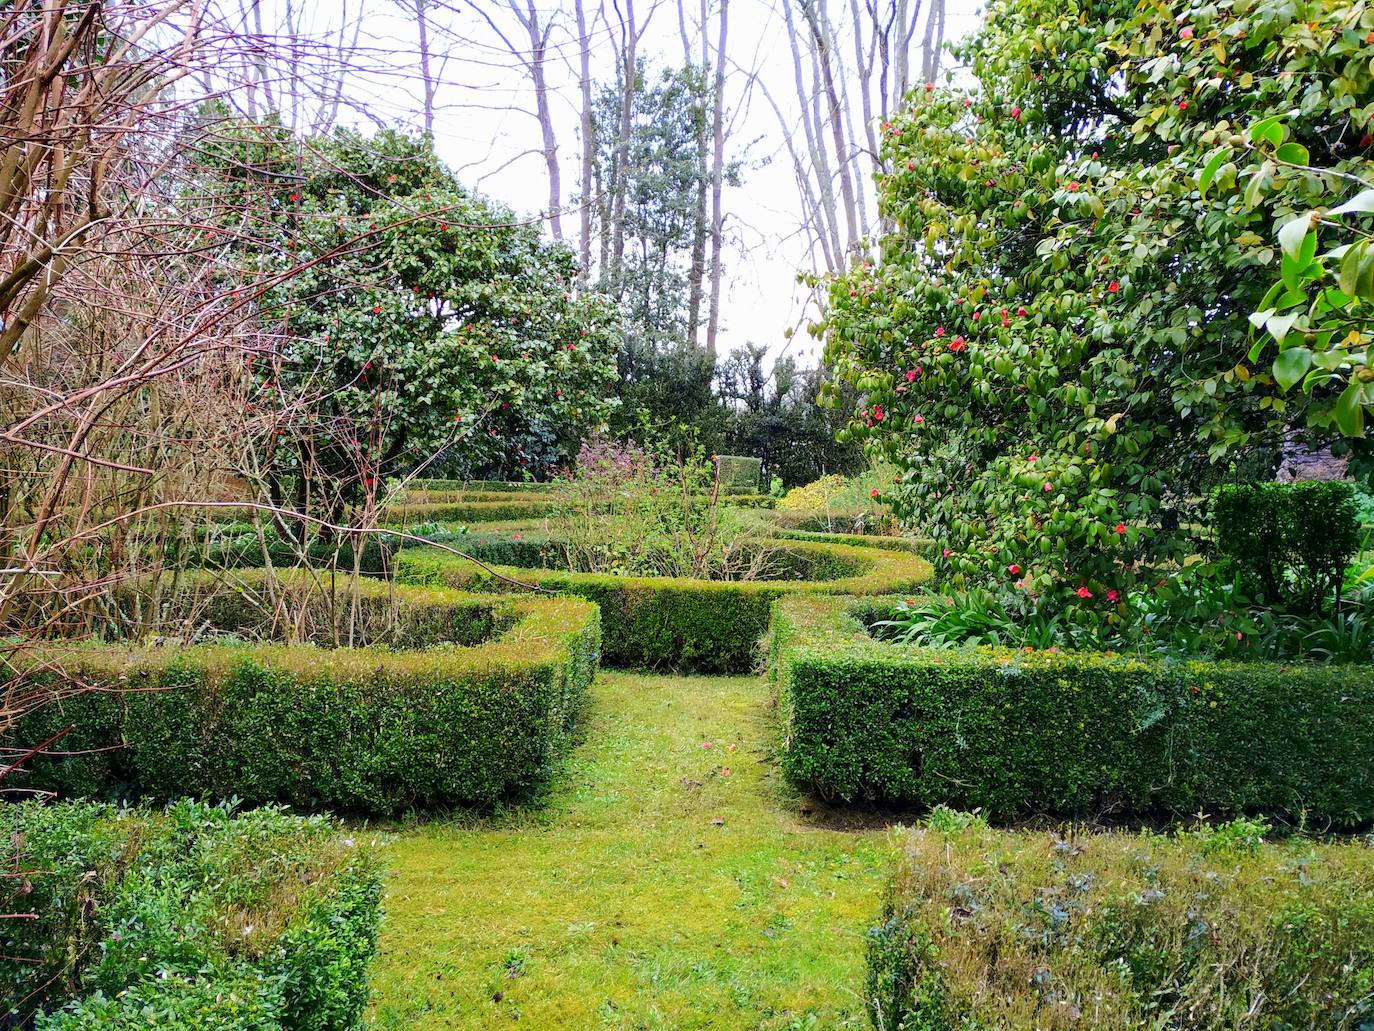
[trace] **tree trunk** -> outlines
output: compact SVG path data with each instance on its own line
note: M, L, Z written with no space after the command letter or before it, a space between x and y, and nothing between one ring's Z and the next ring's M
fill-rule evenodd
M855 192L851 171L851 156L846 139L843 114L833 72L828 33L822 26L816 7L816 0L801 0L802 10L811 31L828 109L830 124L838 165L841 191L846 221L846 251L852 255L858 249L858 236Z
M722 272L723 220L722 194L724 159L724 92L729 0L721 0L718 42L715 57L715 74L713 124L713 156L711 186L712 211L711 216L711 238L710 303L706 345L707 355L714 359L717 353L717 342Z
M580 50L579 59L581 106L580 120L581 130L581 169L580 180L581 202L579 214L579 281L585 289L590 277L593 198L593 185L595 146L590 61L590 40L583 0L575 0L575 13Z

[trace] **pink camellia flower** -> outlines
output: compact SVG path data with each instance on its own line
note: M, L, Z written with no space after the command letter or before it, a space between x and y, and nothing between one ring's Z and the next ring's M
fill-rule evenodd
M981 312L975 311L972 317L974 321L979 321L981 317Z
M960 352L966 349L966 345L963 336L958 336L950 343L950 350L953 352Z
M872 498L877 498L880 493L878 489L874 487L870 493Z
M1043 492L1047 493L1052 491L1052 485L1049 481L1045 481L1042 487Z
M1076 192L1079 188L1079 183L1075 181L1072 181L1067 184L1067 190L1071 192Z
M1180 39L1187 40L1193 38L1193 28L1190 26L1185 26L1180 32Z
M1028 458L1028 462L1032 464L1038 462L1038 455L1033 454Z
M876 421L882 421L884 417L884 413L880 406L875 405L873 409L873 419Z
M1018 106L1014 106L1011 110L1011 114L1014 119L1019 119L1021 114L1021 108Z
M720 776L723 777L729 777L731 774L731 770L727 767L721 769Z
M945 336L945 329L942 325L935 330L935 337L939 338Z
M935 87L932 82L927 82L925 85L926 92L932 92Z
M1091 599L1093 596L1092 592L1085 586L1080 586L1076 592L1077 596L1082 599Z
M1007 572L1014 576L1020 574L1020 566L1014 563L1007 566Z
M913 382L917 375L916 369L912 369L906 371L906 378L908 383Z
M1113 531L1119 535L1124 535L1127 529L1124 522L1118 522Z
M1114 603L1119 600L1119 592L1114 589L1107 591L1107 598L1110 602Z
M950 548L944 548L942 552L943 557L948 558L952 553Z
M920 414L916 414L913 419L913 423L917 425L923 424L924 420Z
M1027 314L1027 309L1024 307L1018 307L1016 314L1020 317L1025 317Z

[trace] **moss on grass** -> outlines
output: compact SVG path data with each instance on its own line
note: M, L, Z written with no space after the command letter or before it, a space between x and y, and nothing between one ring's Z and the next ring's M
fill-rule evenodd
M767 756L776 745L766 686L761 680L640 676L602 673L592 690L586 735L543 808L491 822L430 824L408 829L393 844L386 918L374 977L373 1018L378 1029L519 1026L528 1028L823 1029L867 1027L862 1000L864 931L874 918L889 855L883 829L834 830L790 793Z

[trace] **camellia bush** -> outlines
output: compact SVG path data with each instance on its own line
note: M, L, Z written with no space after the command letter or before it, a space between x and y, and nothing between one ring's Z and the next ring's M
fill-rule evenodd
M1243 2L1221 6L997 0L979 33L959 48L977 83L969 92L926 84L885 124L880 203L889 229L876 257L831 282L824 333L828 363L861 397L846 432L898 468L879 499L926 529L948 583L990 582L1091 620L1124 621L1131 592L1158 586L1158 564L1181 560L1195 548L1187 532L1196 499L1238 463L1256 460L1295 433L1315 442L1339 436L1332 412L1343 382L1284 393L1267 360L1248 356L1250 322L1285 262L1274 234L1296 207L1242 183L1247 160L1215 162L1206 191L1198 181L1216 148L1272 114L1289 115L1283 137L1323 168L1367 165L1373 97L1371 12L1350 4Z
M514 436L573 453L583 432L605 422L616 371L618 316L607 299L574 289L576 266L570 249L540 241L540 225L465 190L425 142L387 131L368 138L345 130L323 139L300 139L283 130L256 126L222 132L207 144L222 177L212 188L224 191L239 222L220 231L238 234L236 261L294 273L257 299L266 322L280 327L271 353L252 356L259 405L283 410L278 429L265 444L264 464L289 500L332 507L354 501L391 476L430 462L437 468L506 462L516 471L529 464Z

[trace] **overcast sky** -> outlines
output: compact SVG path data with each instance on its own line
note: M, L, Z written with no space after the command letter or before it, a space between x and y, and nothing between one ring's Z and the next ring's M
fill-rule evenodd
M726 188L727 243L721 337L722 354L747 342L767 345L774 358L788 348L808 366L816 362L816 343L802 331L789 345L783 334L788 327L803 327L810 316L807 289L796 283L797 272L813 268L800 229L800 202L778 117L753 81L761 77L789 119L797 109L786 27L776 0L731 0L727 105L731 119L728 156L745 161L742 184ZM547 206L548 188L543 154L529 152L539 145L539 127L532 115L532 92L524 72L477 12L462 17L444 16L467 42L448 45L435 124L436 149L468 185L501 200L522 213L535 213ZM396 0L352 0L352 11L363 1L364 19L358 45L373 74L348 86L371 109L373 120L418 123L421 90L417 77L417 35ZM549 70L565 194L576 190L580 99L576 70L579 54L571 3L542 2L541 13L562 19L553 36ZM675 1L661 0L652 11L642 53L658 66L682 66L683 56ZM948 0L946 40L953 40L977 27L977 0ZM613 78L613 56L604 24L598 24L592 47L592 77L605 81ZM311 31L323 32L343 16L345 0L323 0L311 10ZM515 27L504 0L476 0L502 27ZM836 3L833 16L843 18L847 4ZM565 231L576 228L576 216L564 219ZM640 0L640 19L653 0Z

